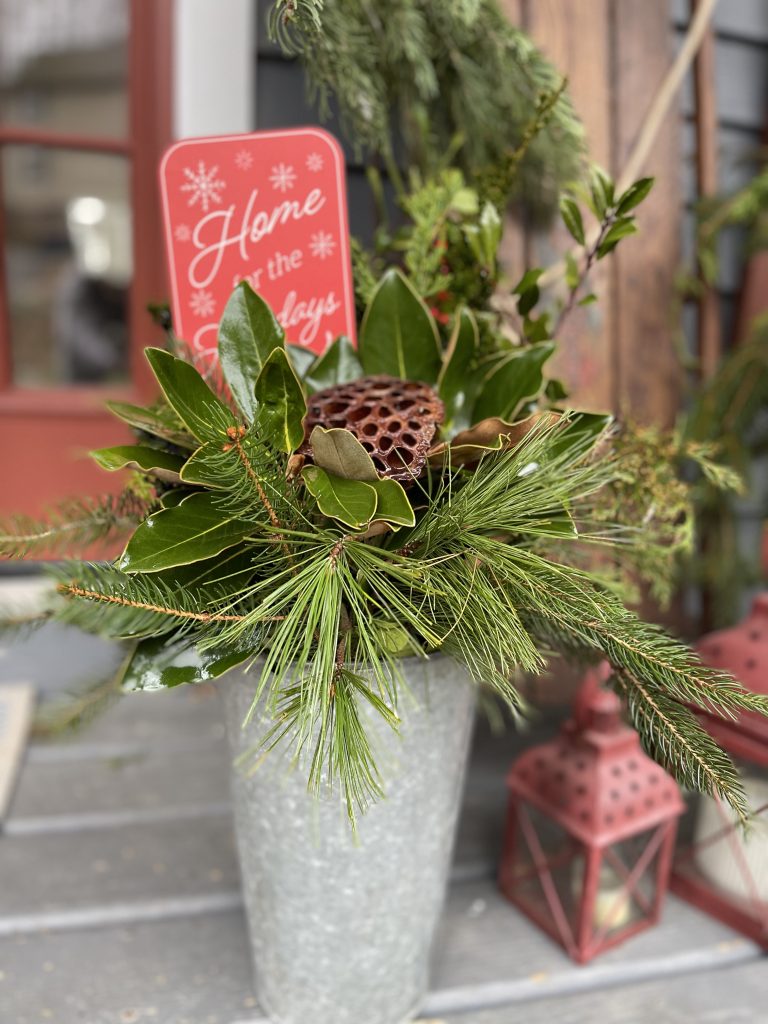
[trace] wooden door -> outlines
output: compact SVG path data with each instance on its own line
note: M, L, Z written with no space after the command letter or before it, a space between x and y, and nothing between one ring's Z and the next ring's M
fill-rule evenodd
M147 303L166 296L156 171L160 154L170 138L171 0L102 0L98 5L75 0L0 0L0 515L16 512L35 514L64 496L105 493L119 484L92 464L85 454L89 449L127 440L123 427L103 409L106 397L138 401L152 393L141 350L160 339L146 312Z

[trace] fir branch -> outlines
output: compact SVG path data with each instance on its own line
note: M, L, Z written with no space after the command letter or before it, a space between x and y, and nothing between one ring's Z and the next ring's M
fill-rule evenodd
M138 525L148 513L154 502L140 497L128 490L117 496L110 495L94 499L69 499L53 509L41 520L18 516L0 523L0 558L23 558L35 555L48 556L70 554L97 542L105 544L123 536Z
M726 800L745 824L751 814L738 771L728 756L699 724L690 710L664 694L644 685L627 673L619 672L614 677L615 688L626 701L631 720L644 747L651 757L668 770L682 786L688 789L719 796Z

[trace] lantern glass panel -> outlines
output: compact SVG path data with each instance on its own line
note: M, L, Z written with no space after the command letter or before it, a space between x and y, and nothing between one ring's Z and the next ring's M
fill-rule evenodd
M697 797L685 822L685 845L678 851L672 885L681 895L768 947L768 769L743 762L737 765L741 771L747 796L754 817L746 833L738 827L732 811L719 800L709 797Z
M545 928L569 946L574 942L581 900L585 859L583 845L553 820L529 804L521 801L518 811L518 828L514 858L506 880L508 891L514 894L514 900Z
M601 940L610 940L642 921L653 920L656 902L660 845L663 834L659 829L653 828L614 844L604 851L599 878L597 895L592 913L595 935Z

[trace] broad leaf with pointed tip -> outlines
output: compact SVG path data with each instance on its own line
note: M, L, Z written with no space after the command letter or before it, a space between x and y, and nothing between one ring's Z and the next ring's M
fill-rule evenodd
M299 379L305 381L308 372L315 362L317 358L315 353L311 350L294 344L287 343L284 348Z
M190 364L161 349L147 348L145 353L159 384L169 403L192 435L201 442L219 437L226 433L228 427L237 424L233 413L211 390L197 370Z
M514 423L510 423L498 417L491 417L481 421L471 427L456 434L450 442L443 442L431 448L428 455L431 466L439 466L449 461L452 466L466 465L476 462L486 453L512 447L520 442L530 430L544 419L548 422L557 420L561 414L552 412L539 412Z
M179 482L179 472L184 462L183 458L148 446L134 445L124 445L94 450L89 453L96 463L105 470L114 471L126 468L135 469L167 482Z
M377 497L377 503L373 522L384 522L398 526L405 526L410 527L415 525L415 514L404 488L399 482L389 479L382 479L370 484L375 490Z
M315 391L334 386L348 383L363 376L363 370L356 351L349 338L343 335L335 339L325 352L316 359L306 374L305 381L308 387Z
M183 429L183 425L171 410L167 410L163 413L155 409L142 407L127 403L115 401L109 401L105 404L115 415L135 429L140 430L171 442L182 448L193 448L195 444L195 439Z
M555 343L539 343L528 347L521 351L508 354L494 362L484 381L474 405L473 417L476 421L496 416L511 422L523 403L536 397L543 388L542 367L555 351Z
M241 664L252 655L247 651L225 652L221 650L210 649L201 651L186 638L171 640L165 637L152 637L139 642L125 669L121 682L123 692L145 691L149 692L187 684L195 684L217 679L233 668Z
M462 308L457 314L438 379L437 389L445 408L445 424L450 424L465 405L467 394L468 369L477 350L478 342L478 330L475 318L470 309Z
M153 573L176 566L189 564L212 557L237 544L255 530L253 524L228 517L215 505L212 494L203 493L192 495L176 507L165 509L151 515L136 528L117 565L122 571L130 573Z
M222 442L218 440L204 443L189 457L180 470L180 478L182 482L214 489L220 489L224 486L217 471L211 468L211 453L222 451Z
M262 367L273 350L284 347L284 332L267 303L255 292L247 282L241 281L234 290L224 309L218 331L218 349L219 359L225 379L240 410L250 422L254 419L256 412L254 387Z
M334 475L347 479L367 481L376 481L378 477L373 461L362 445L351 432L343 428L334 428L326 429L317 425L311 433L310 440L314 463Z
M364 371L367 375L382 374L434 384L437 380L441 362L441 353L438 333L433 317L410 283L398 269L389 269L377 286L362 322L359 343L359 358Z
M306 413L306 403L301 385L284 350L276 347L270 354L264 363L255 384L255 395L257 406L256 415L260 431L264 439L280 451L289 454L300 446L304 438L303 420Z
M307 488L315 498L322 515L338 520L351 528L356 529L366 526L374 516L377 504L377 493L372 484L356 479L347 479L327 472L318 465L303 467L302 477Z

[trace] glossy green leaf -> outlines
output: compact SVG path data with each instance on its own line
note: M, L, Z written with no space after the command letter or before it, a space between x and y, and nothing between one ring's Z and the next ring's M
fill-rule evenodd
M190 364L161 349L147 348L145 353L160 386L168 401L189 431L201 442L223 436L228 427L236 423L233 413L211 390L197 370Z
M306 376L306 383L314 391L337 385L348 383L364 375L356 350L347 336L340 336L334 340L325 352L313 363Z
M255 529L252 524L227 517L215 504L212 495L200 493L192 495L175 508L164 509L150 516L136 528L118 563L119 568L126 572L152 573L176 566L200 561L214 556L238 543Z
M653 187L655 180L653 177L646 177L635 182L623 193L618 202L616 211L618 215L623 215L635 208L647 197Z
M112 413L135 429L140 430L171 442L183 448L193 448L196 440L185 430L182 423L170 409L162 411L117 401L108 401L106 405Z
M351 432L343 428L334 428L326 429L317 425L311 433L310 442L315 464L336 476L348 479L367 481L374 481L379 478L370 456Z
M225 307L219 327L218 340L219 359L225 379L240 410L249 421L253 421L256 411L254 392L255 384L263 365L274 348L284 348L284 332L267 303L255 292L247 282L242 281L234 290Z
M614 223L607 233L604 239L598 248L597 253L598 260L603 258L614 249L620 240L637 232L638 228L631 216L627 216L620 219Z
M400 378L435 383L440 370L441 358L439 338L435 322L426 306L400 271L392 268L382 278L377 286L362 322L359 343L359 358L365 374L386 374Z
M354 479L346 479L327 472L319 466L307 466L301 471L306 487L315 498L322 514L340 521L351 528L358 529L368 524L374 515L377 504L377 493L372 484Z
M101 468L111 471L127 468L139 470L166 481L175 482L179 481L179 472L184 462L183 458L148 446L134 445L124 445L90 451L91 456Z
M613 416L608 413L595 413L580 412L570 414L569 422L560 433L554 443L552 449L553 455L558 455L573 445L586 440L596 443L613 422Z
M536 285L543 273L543 268L531 268L525 272L512 290L512 294L521 295Z
M264 363L255 384L255 396L257 404L257 418L260 432L264 439L282 452L291 453L300 446L304 438L303 420L306 413L306 404L302 388L288 357L283 349L277 348L272 351Z
M158 573L156 577L173 587L183 587L187 593L198 593L202 606L213 599L225 598L239 594L252 577L254 572L254 552L250 549L239 545L228 549L211 558L184 565L172 567Z
M310 368L315 364L317 358L315 353L311 350L303 347L291 344L286 344L285 349L290 359L292 365L296 373L300 380L305 381Z
M186 638L172 640L165 637L152 637L139 642L122 676L121 685L123 692L154 691L186 684L194 684L214 680L248 659L251 655L249 651L224 652L216 649L200 650Z
M481 266L488 268L495 267L497 254L503 231L503 225L496 208L492 203L486 201L477 223L464 224L463 230L467 243Z
M202 486L213 489L219 489L223 486L219 476L211 467L211 453L222 450L222 442L219 440L211 442L207 442L201 446L189 457L180 470L180 479L185 483Z
M376 522L381 521L400 526L415 526L415 514L404 488L399 482L389 479L381 479L369 485L376 491L377 503L373 518Z
M494 364L485 380L474 407L474 420L481 420L492 417L499 417L509 422L513 419L523 403L539 394L543 386L542 366L555 350L556 346L552 343L540 343L529 347L520 352L505 356Z
M160 500L163 507L168 508L176 507L186 498L190 496L191 492L187 488L180 487L165 491L161 496Z
M562 196L560 200L560 212L564 223L571 236L581 245L585 245L585 235L583 222L581 213L577 204L574 199L568 196Z
M451 423L466 401L467 372L476 354L478 343L478 327L474 316L470 310L462 308L456 317L437 383L438 392L445 406L445 423Z

